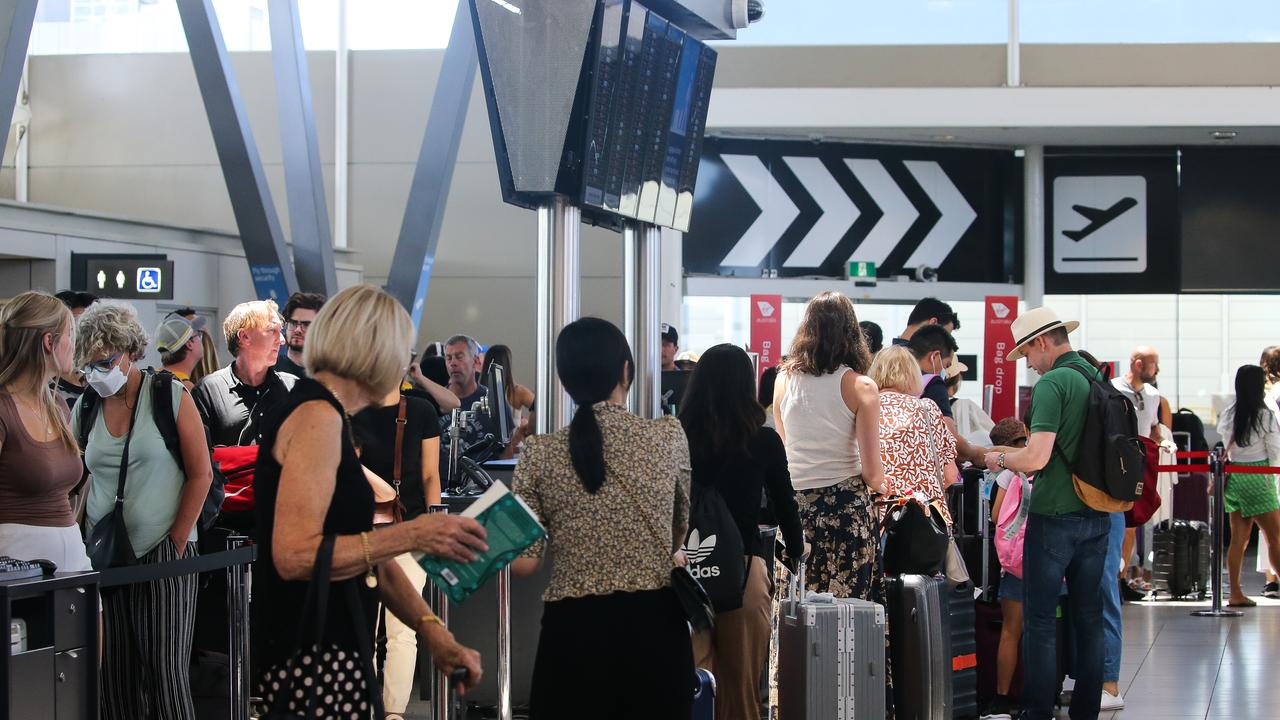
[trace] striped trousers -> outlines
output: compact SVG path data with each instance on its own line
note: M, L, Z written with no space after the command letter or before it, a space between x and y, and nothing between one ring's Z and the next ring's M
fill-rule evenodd
M109 589L103 595L104 617L104 653L101 680L101 720L195 720L189 675L196 604L198 575L187 575L152 582ZM139 559L139 564L156 564L179 559L176 545L167 535L158 546ZM184 558L197 554L195 543L187 543Z

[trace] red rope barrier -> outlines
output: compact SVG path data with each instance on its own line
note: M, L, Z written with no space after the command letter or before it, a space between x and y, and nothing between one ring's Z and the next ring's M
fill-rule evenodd
M1210 472L1210 466L1206 464L1181 464L1179 465L1158 465L1156 469L1160 472L1189 473L1206 473Z
M1229 474L1280 474L1280 467L1262 466L1227 464L1224 471Z

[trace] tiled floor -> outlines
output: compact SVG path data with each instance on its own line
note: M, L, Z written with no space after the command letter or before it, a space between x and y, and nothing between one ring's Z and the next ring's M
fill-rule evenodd
M1280 602L1258 598L1258 607L1245 609L1242 618L1206 618L1190 616L1191 610L1206 607L1206 603L1158 601L1124 605L1124 644L1121 668L1121 688L1126 701L1126 710L1101 715L1101 720L1280 720ZM414 702L405 716L407 720L425 720L431 716L427 704ZM1262 576L1250 572L1245 582L1246 591L1256 593L1261 586ZM1248 558L1245 567L1253 568L1252 557ZM1068 717L1064 708L1059 717Z
M1245 609L1243 618L1206 618L1190 616L1194 603L1155 602L1125 605L1124 645L1121 669L1121 686L1127 709L1102 716L1111 720L1214 720L1222 718L1267 719L1280 717L1280 602L1259 599L1259 607Z

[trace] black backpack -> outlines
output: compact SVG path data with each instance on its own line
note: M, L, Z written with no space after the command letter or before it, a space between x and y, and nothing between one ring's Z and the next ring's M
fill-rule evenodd
M1141 497L1143 491L1146 454L1137 430L1136 411L1127 397L1110 383L1075 365L1069 365L1089 382L1088 406L1076 460L1067 464L1080 481L1103 492L1113 500L1131 503ZM1067 460L1056 444L1054 449L1063 459Z
M1189 451L1205 451L1209 450L1203 422L1195 412L1185 408L1181 408L1172 415L1172 432L1177 433L1186 432L1189 437L1189 448L1179 448ZM1178 461L1191 464L1190 460Z
M702 584L717 613L741 609L746 580L745 549L739 529L721 494L713 486L700 484L692 487L689 529L684 546L689 564L689 570Z
M152 382L152 416L168 450L185 476L185 467L182 455L176 417L172 410L173 397L172 390L176 376L169 371L148 369L144 371L144 382ZM221 507L224 495L225 479L211 458L213 477L208 495L201 510L198 526L201 531L207 531L213 526ZM91 430L101 403L101 397L90 388L81 395L79 410L79 445L82 450L87 447ZM208 431L206 427L206 445L208 445Z

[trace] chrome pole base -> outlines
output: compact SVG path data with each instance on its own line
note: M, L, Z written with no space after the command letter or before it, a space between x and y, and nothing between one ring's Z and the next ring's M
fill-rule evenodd
M1194 611L1190 613L1192 616L1201 617L1238 617L1243 616L1243 612L1235 610L1216 608Z

